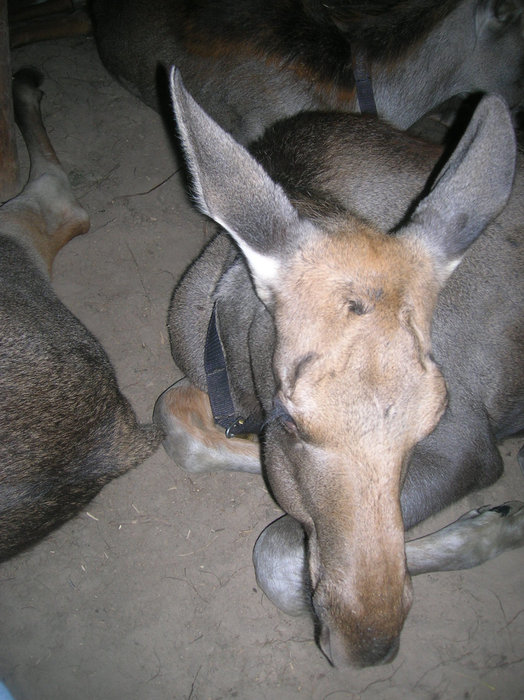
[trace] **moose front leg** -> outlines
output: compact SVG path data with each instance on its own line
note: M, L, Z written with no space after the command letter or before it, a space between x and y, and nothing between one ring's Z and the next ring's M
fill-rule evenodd
M497 506L485 506L469 511L454 522L435 532L406 542L407 569L412 576L430 572L458 570L474 567L497 556L503 552L524 545L524 502L513 501ZM260 535L254 547L253 558L258 585L272 602L284 612L290 615L298 615L312 611L306 561L307 545L304 532L300 524L288 514L269 524Z
M261 469L259 442L255 439L227 438L224 430L215 424L208 395L190 383L188 379L183 378L165 391L157 400L154 411L154 420L164 433L163 447L171 458L182 468L191 473L211 471L229 470L259 473Z
M436 571L447 571L471 568L491 559L508 550L518 548L524 544L524 503L517 501L512 501L496 506L484 506L471 510L449 525L433 533L406 542L406 554L409 572L414 575Z

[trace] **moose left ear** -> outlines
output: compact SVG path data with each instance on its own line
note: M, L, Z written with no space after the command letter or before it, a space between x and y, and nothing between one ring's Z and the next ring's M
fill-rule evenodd
M516 156L516 141L509 111L504 102L496 96L487 96L481 100L460 142L438 175L429 193L418 205L407 227L401 234L422 239L440 265L444 280L459 263L465 251L484 229L500 212L507 202L512 188Z
M281 265L286 256L298 245L304 232L313 225L308 222L301 220L281 187L273 181L258 162L238 143L208 116L185 89L178 71L173 70L171 74L171 94L180 136L193 182L195 197L200 209L225 229L235 241L244 255L251 271L259 297L266 303L270 301L279 280Z

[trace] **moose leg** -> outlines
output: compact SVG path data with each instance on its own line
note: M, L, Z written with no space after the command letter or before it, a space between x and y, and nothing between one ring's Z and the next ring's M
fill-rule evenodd
M297 616L312 611L307 563L307 542L304 530L298 521L289 515L284 515L267 526L258 537L253 550L253 561L257 583L268 598L281 610L289 615Z
M411 575L415 575L437 571L450 571L471 568L491 559L508 550L517 548L524 545L524 503L517 501L510 501L498 506L485 506L471 510L449 525L433 533L406 542L406 553L408 568Z
M433 533L406 542L407 567L412 576L436 571L447 571L471 568L497 556L507 550L524 545L524 503L515 501L492 507L486 506L470 511L451 524ZM284 612L290 615L298 615L312 611L311 607L306 560L307 550L305 535L300 523L290 516L286 515L268 525L258 538L253 551L253 560L258 585L272 602Z
M36 249L50 273L54 258L59 250L74 236L85 233L89 228L89 217L73 196L69 181L59 162L42 123L40 108L42 75L34 69L26 68L17 72L13 81L13 93L15 117L26 143L30 159L30 175L24 190L15 198L5 203L0 210L0 222L3 231L9 231L19 240Z
M485 417L477 416L472 412L459 411L456 400L454 415L462 415L460 422L449 418L452 413L445 414L434 432L415 447L401 494L401 502L404 525L408 529L469 493L492 484L501 476L503 469L502 458L493 438ZM414 575L431 571L464 569L479 565L507 550L524 545L524 505L515 501L498 506L485 506L471 511L438 532L405 543L409 571Z
M157 400L154 411L154 421L162 430L165 436L163 443L164 448L168 454L179 466L192 473L209 471L228 470L245 471L253 473L260 472L260 454L258 440L238 438L227 438L224 430L215 424L207 394L191 384L185 377L166 390Z

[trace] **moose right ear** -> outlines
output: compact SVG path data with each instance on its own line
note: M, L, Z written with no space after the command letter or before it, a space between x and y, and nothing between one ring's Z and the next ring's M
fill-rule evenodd
M512 190L516 156L516 139L508 108L500 98L491 95L482 98L462 138L438 175L428 195L421 200L403 234L418 237L432 251L435 261L439 265L442 283L460 262L466 250L505 206Z
M253 277L258 294L265 303L269 302L278 283L282 260L297 244L303 229L313 225L300 220L297 212L288 199L282 188L271 179L262 167L246 150L208 116L184 88L179 71L174 68L171 73L171 94L178 128L192 178L196 200L201 210L213 219L231 235L245 256Z

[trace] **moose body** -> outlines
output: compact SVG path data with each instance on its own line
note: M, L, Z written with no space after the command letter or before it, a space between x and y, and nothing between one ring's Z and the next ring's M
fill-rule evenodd
M153 107L158 108L165 91L157 69L178 65L187 87L204 109L240 142L247 143L260 136L272 122L305 110L359 111L354 66L359 82L370 75L378 114L396 126L406 128L441 103L460 93L498 92L513 108L524 100L524 71L523 0L448 0L444 3L415 0L406 3L303 0L116 0L95 0L93 7L97 40L101 58L110 72Z
M524 510L519 503L475 511L440 533L404 545L404 531L471 491L496 481L503 469L496 442L524 428L523 322L523 174L520 160L511 197L515 144L508 111L498 98L484 98L452 156L374 120L353 115L320 113L302 114L274 125L248 152L215 124L176 82L173 90L176 113L198 204L225 229L208 244L175 289L168 321L174 360L188 378L167 390L158 400L154 415L166 434L164 446L179 464L190 470L230 468L260 470L259 446L243 440L228 440L212 422L203 349L214 308L236 416L263 421L262 464L271 489L287 515L267 528L254 549L258 580L274 601L289 612L311 605L319 622L319 643L332 663L366 665L393 659L412 598L409 573L472 566L524 541Z
M58 161L41 122L39 74L30 68L17 73L14 82L14 101L17 119L28 148L31 164L28 183L19 195L3 204L0 213L0 560L12 555L73 515L109 481L146 459L159 444L160 436L156 427L139 425L129 403L120 392L110 361L99 343L59 300L51 288L49 276L54 256L73 236L86 232L90 226L88 216L73 196L68 180Z

